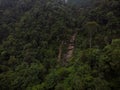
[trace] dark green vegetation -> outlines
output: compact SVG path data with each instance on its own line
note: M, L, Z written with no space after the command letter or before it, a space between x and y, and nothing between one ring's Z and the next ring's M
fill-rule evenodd
M0 0L0 90L120 90L120 29L120 0L93 0L88 4L87 0L80 1L83 3L78 3L81 5L73 6L61 2L57 2L54 0ZM68 52L67 47L71 37L75 33L77 34L75 39L74 46L75 48L72 57L66 60L64 54ZM58 55L60 56L58 61Z

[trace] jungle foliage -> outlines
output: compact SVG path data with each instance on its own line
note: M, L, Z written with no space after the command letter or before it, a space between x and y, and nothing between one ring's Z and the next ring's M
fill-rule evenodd
M120 29L120 0L76 0L72 0L66 4L60 0L0 0L0 90L120 90ZM56 60L58 59L59 47L62 41L64 41L63 49L62 53L67 52L66 46L69 42L71 35L77 31L77 36L75 42L75 49L73 55L68 62L63 62L64 59L59 62Z

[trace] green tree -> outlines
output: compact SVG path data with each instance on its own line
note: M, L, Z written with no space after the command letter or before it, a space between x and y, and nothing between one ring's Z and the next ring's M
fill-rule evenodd
M93 21L89 22L87 22L85 26L85 27L88 31L89 37L89 47L92 48L92 39L93 35L96 31L97 30L99 25L98 26L97 22Z

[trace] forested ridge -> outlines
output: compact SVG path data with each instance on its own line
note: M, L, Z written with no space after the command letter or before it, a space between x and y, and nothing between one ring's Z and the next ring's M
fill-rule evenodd
M120 0L70 0L66 3L62 0L0 0L0 90L120 90L120 12Z

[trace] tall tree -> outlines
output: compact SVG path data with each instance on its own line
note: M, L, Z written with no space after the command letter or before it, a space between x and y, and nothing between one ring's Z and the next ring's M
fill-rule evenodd
M87 31L88 29L89 39L89 47L92 48L92 37L93 35L96 31L98 27L99 26L97 22L93 21L89 22L87 22L86 25L85 24Z

